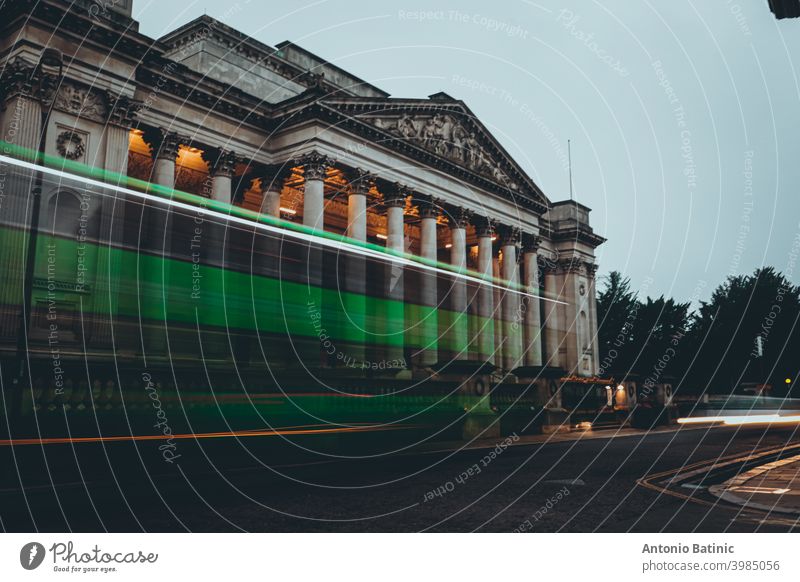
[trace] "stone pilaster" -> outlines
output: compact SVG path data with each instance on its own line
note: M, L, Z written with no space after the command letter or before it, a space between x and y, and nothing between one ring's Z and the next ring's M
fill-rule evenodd
M31 222L31 209L30 198L35 178L31 171L0 164L3 177L0 187L2 207L0 211L0 224L14 228L4 230L0 235L0 272L4 273L0 291L0 333L5 337L16 337L20 327L21 312L18 306L22 305L25 276L27 240L25 230ZM35 159L43 129L42 125L43 107L35 66L18 57L0 71L0 94L4 99L0 113L0 139L7 143L2 148L3 154L30 160Z

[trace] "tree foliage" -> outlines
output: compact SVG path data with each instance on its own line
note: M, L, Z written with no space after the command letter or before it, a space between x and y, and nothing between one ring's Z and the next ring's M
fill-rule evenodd
M771 266L747 275L730 277L716 288L708 301L703 301L693 313L689 303L681 303L666 297L640 299L631 288L630 280L615 271L607 276L597 298L601 373L619 378L631 374L656 381L664 377L674 377L686 388L715 393L729 393L744 384L772 383L775 395L785 394L784 378L794 378L800 368L800 289Z

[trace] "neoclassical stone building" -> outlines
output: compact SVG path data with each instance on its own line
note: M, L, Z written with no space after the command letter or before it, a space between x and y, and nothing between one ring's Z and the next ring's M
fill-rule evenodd
M394 344L406 369L432 370L456 361L490 363L506 378L524 378L554 370L558 376L593 377L598 371L595 248L605 240L591 229L588 208L574 201L550 201L462 101L441 92L424 99L395 97L288 41L270 47L211 18L201 17L156 40L141 34L131 16L131 0L106 1L16 0L3 6L0 63L3 140L35 151L41 145L47 154L218 201L368 244L454 266L521 291L506 292L501 284L475 287L457 279L445 291L438 276L422 274L399 286L391 268L376 282L356 260L347 267L344 288L357 295L377 286L392 300L404 301L412 291L417 305L476 315L495 324L483 325L431 316L418 323L406 308L403 335L414 349ZM152 218L139 227L143 248L158 239L162 251L176 247L176 237L188 237L177 220ZM30 219L24 200L8 194L2 212L14 214L21 224ZM99 231L111 230L111 197L94 209ZM45 222L56 188L41 193L41 221ZM15 331L20 316L4 313L6 333ZM19 265L23 258L6 249L5 261ZM108 336L100 323L91 342ZM208 250L205 261L224 260Z

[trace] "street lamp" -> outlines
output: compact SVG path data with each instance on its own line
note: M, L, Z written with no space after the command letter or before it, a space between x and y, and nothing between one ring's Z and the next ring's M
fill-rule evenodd
M40 169L36 171L32 192L32 209L29 229L23 288L23 313L18 331L17 356L19 363L19 373L15 380L13 416L21 415L22 392L26 379L30 380L27 349L27 337L30 327L32 308L32 295L41 202L41 194L43 183L43 174ZM44 164L47 130L52 112L54 100L63 69L63 60L60 51L47 47L42 53L39 63L33 73L31 80L39 84L37 88L41 102L41 123L38 149L37 164Z

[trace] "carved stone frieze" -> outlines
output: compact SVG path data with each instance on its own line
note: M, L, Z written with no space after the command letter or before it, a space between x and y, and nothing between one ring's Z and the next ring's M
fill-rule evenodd
M376 117L368 118L375 126L401 139L406 140L439 156L461 165L474 172L489 178L505 187L515 190L519 190L519 185L510 178L484 146L480 145L478 136L474 130L467 126L454 116L446 113L439 113L432 115L412 115L404 113L397 117L388 118Z
M78 117L102 123L107 123L109 110L107 97L104 92L93 88L83 87L73 83L64 81L60 86L55 96L53 107L64 112L72 114Z

